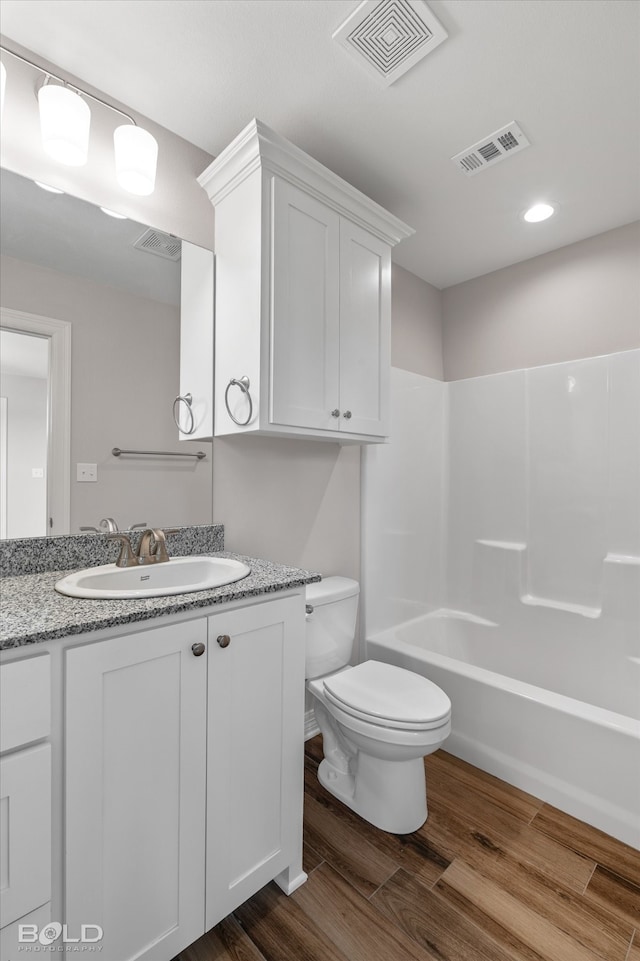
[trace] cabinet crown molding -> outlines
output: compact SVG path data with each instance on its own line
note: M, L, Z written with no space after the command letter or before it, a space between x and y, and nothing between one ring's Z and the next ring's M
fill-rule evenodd
M214 206L218 204L245 179L258 169L266 170L314 194L322 201L374 233L392 246L414 234L415 230L287 140L260 121L254 118L234 140L218 156L196 180L205 189Z

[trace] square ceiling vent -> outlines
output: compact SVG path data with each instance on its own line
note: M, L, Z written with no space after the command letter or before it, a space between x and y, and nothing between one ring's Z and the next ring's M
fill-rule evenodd
M423 0L364 0L333 34L333 38L351 54L369 74L373 76L384 86L390 85L447 38L448 34Z

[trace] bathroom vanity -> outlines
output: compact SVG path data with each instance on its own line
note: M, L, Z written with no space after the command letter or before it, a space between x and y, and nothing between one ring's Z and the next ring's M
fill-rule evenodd
M9 578L3 583L4 607L11 610L0 654L3 718L1 769L3 830L9 834L1 867L9 882L2 899L2 961L18 961L18 925L36 925L38 934L49 921L66 925L52 947L82 936L100 945L104 961L169 961L274 877L288 894L301 883L304 697L304 585L319 576L242 557L252 570L247 579L212 590L170 597L111 602L64 598L53 590L60 571ZM33 633L19 633L36 594L41 613Z

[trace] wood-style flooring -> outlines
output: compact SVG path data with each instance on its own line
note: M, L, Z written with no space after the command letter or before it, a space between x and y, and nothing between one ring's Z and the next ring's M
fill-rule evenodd
M378 831L339 803L320 786L315 775L322 753L320 737L306 743L305 867L310 879L288 899L272 882L182 954L179 961L604 961L640 961L640 853L541 801L441 751L426 759L429 817L424 826L412 835L397 836Z

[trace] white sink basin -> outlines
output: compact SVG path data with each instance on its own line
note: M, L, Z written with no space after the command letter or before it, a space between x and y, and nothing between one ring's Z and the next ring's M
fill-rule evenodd
M58 592L71 597L98 599L129 599L171 595L203 590L226 585L242 579L250 573L250 569L246 564L232 559L204 556L175 557L167 562L123 568L110 564L82 570L66 576L54 585Z

